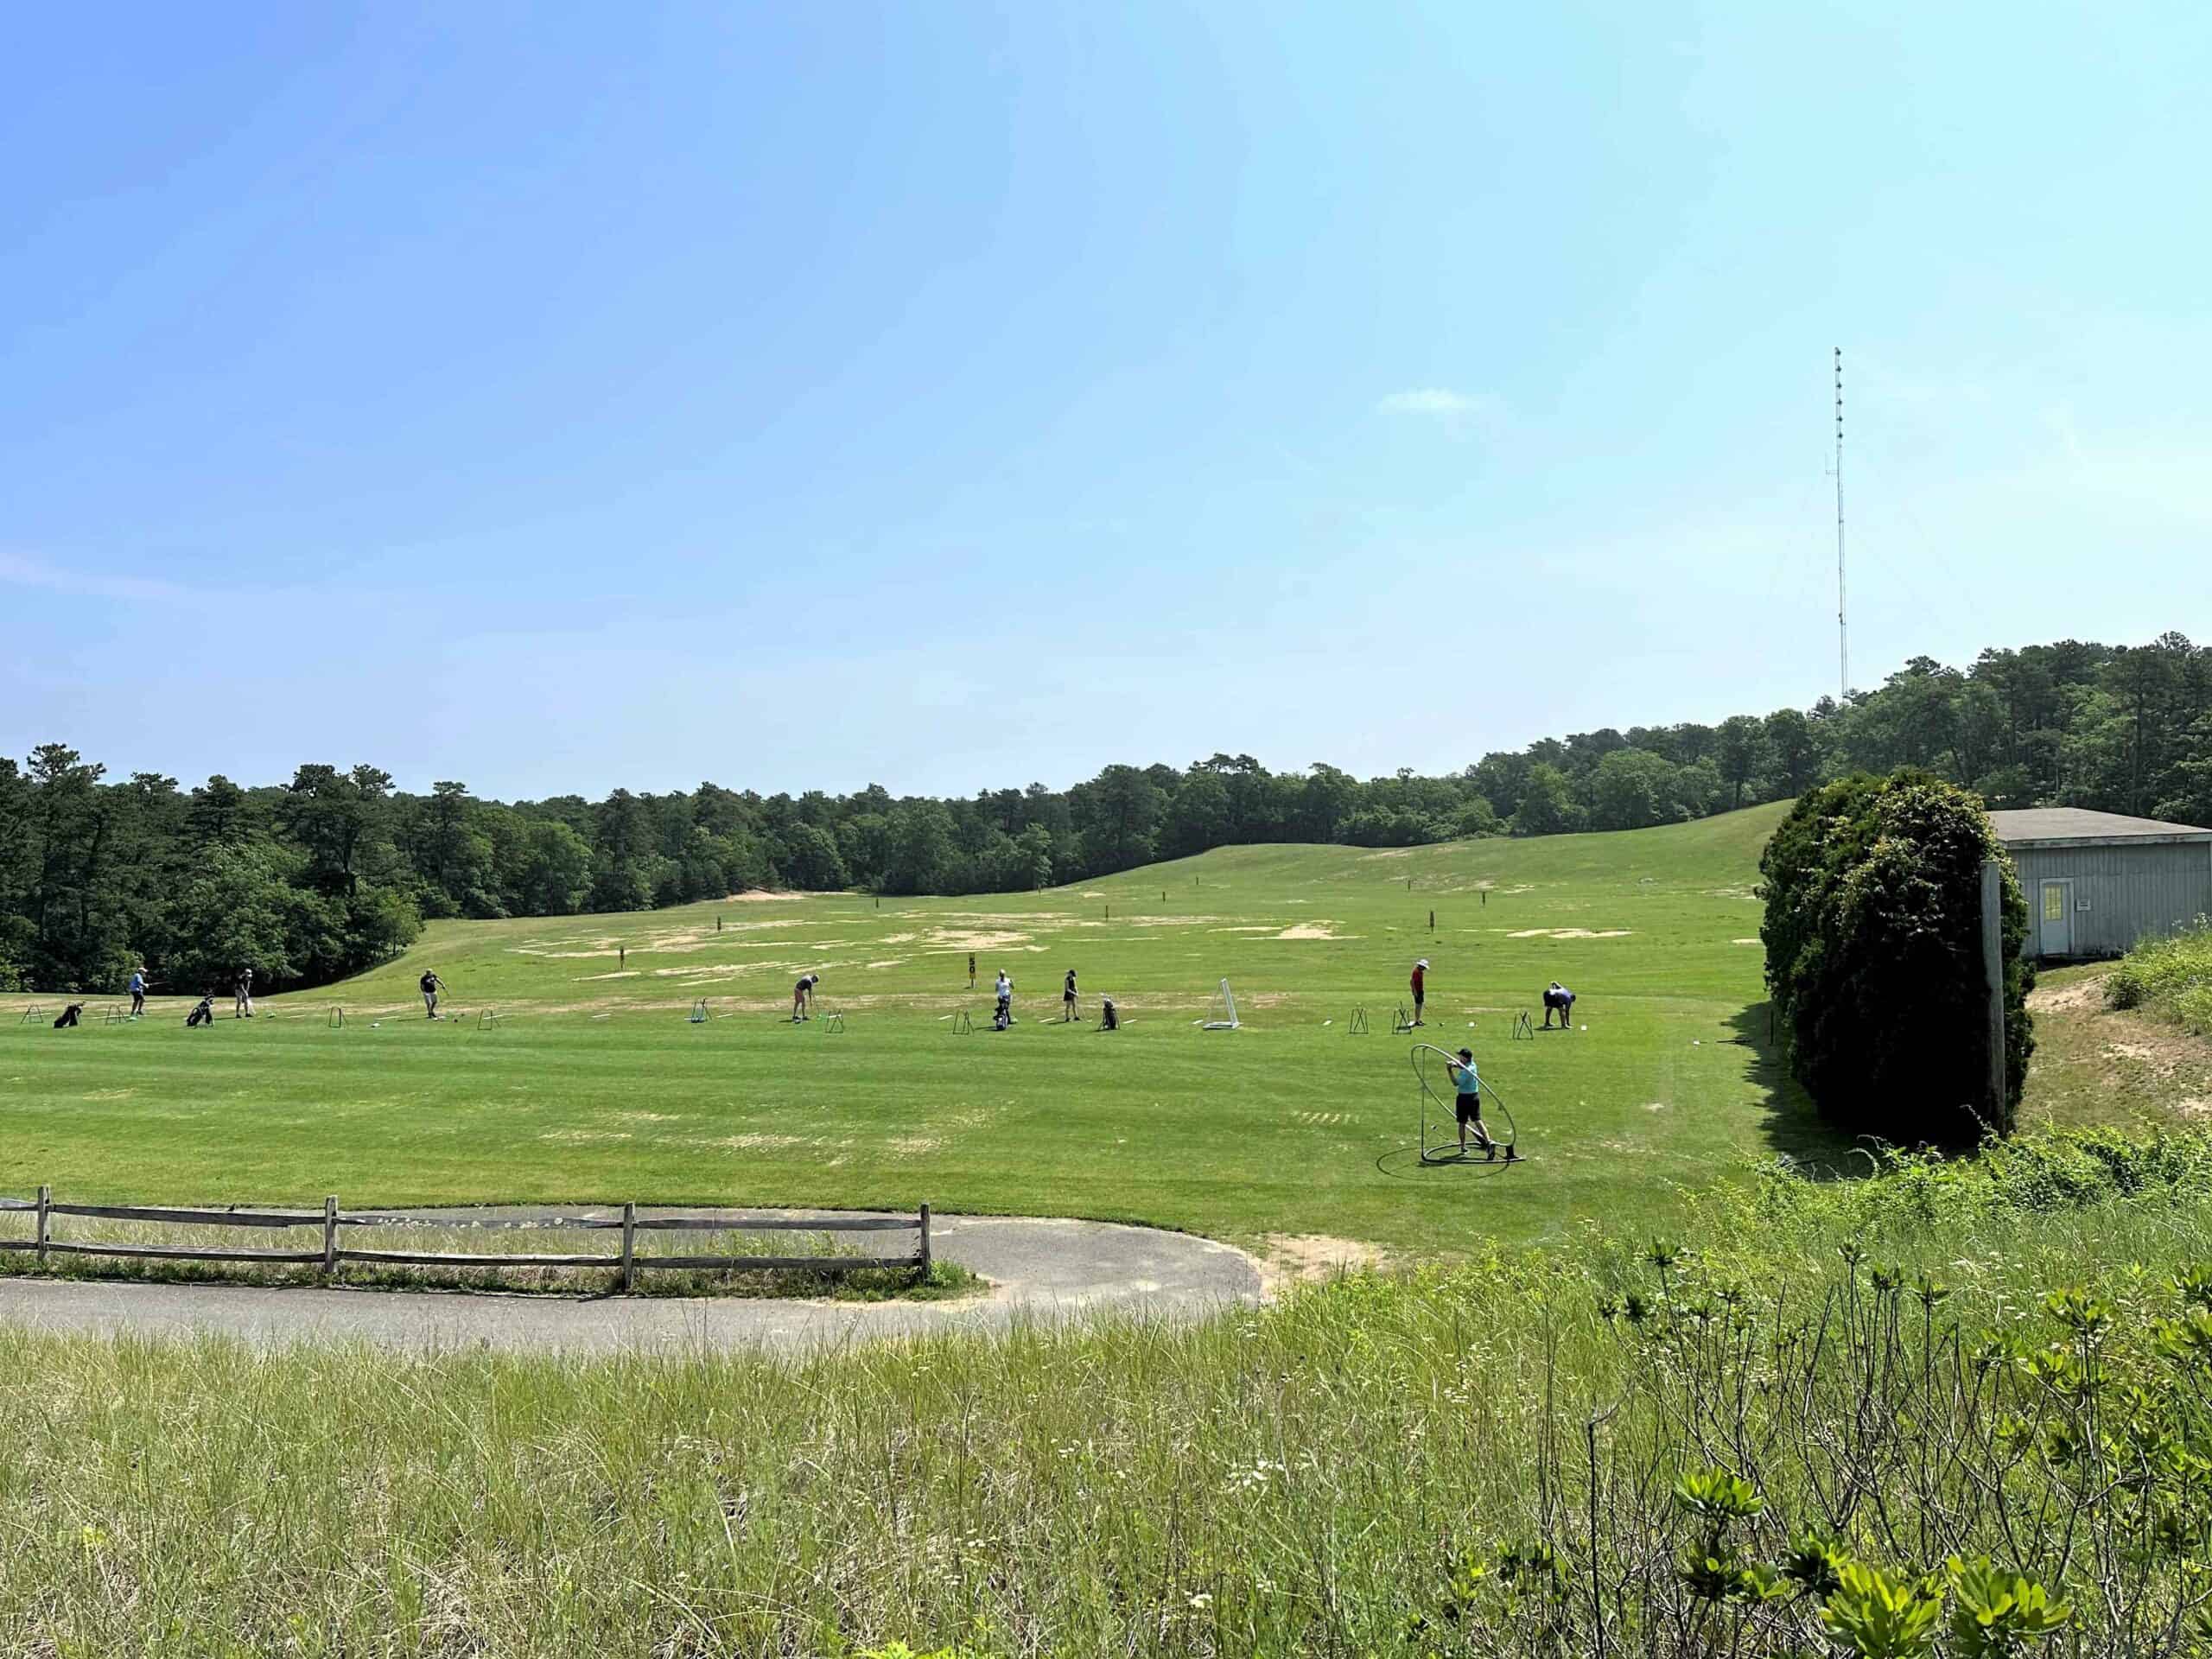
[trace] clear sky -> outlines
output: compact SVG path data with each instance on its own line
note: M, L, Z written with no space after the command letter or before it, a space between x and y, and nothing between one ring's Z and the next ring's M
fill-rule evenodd
M499 797L696 785L963 792L1228 749L1277 765L1442 770L1548 733L1803 705L1836 687L1828 351L1846 351L1853 681L1990 644L2212 632L2212 7L2084 6L1046 4L415 5L42 6L16 11L0 79L0 750L60 738L124 771L280 782L300 760L375 761L414 789L451 777Z

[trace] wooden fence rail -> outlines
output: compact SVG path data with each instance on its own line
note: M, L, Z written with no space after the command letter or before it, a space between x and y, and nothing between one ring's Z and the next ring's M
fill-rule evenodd
M930 1205L922 1204L915 1217L726 1219L695 1215L641 1217L634 1203L623 1204L620 1217L493 1217L479 1220L389 1211L342 1212L333 1195L320 1211L78 1204L54 1200L50 1187L41 1186L34 1200L0 1196L0 1212L27 1213L34 1218L33 1236L21 1239L0 1238L0 1251L35 1252L42 1265L49 1255L319 1265L327 1275L346 1262L477 1268L604 1268L614 1272L622 1292L634 1290L637 1272L678 1269L712 1271L804 1271L838 1274L867 1268L907 1269L926 1277L932 1264ZM798 1255L639 1255L635 1247L639 1233L687 1231L850 1234L900 1231L915 1234L915 1248L905 1254ZM619 1251L612 1254L503 1254L348 1247L340 1243L342 1229L440 1228L454 1230L573 1230L620 1233ZM319 1248L299 1249L66 1241L53 1237L53 1221L57 1216L166 1224L270 1230L317 1228L321 1234Z

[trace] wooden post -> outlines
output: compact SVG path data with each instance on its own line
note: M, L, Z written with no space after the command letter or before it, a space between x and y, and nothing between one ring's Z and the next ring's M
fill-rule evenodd
M2003 1135L2011 1129L2006 1070L2006 1046L2005 1029L2005 982L2002 954L2001 869L1994 859L1985 861L1981 870L1981 950L1986 992L1987 1072L1990 1110L1987 1122L1993 1131Z
M42 1270L47 1264L50 1225L51 1185L41 1185L37 1190L35 1230L36 1262Z
M931 1205L925 1201L919 1207L919 1264L921 1277L926 1281L932 1269L932 1255L931 1229Z
M620 1287L624 1294L630 1294L634 1288L635 1203L626 1201L623 1206L620 1274Z
M324 1208L321 1272L326 1277L334 1273L338 1261L337 1231L338 1228L338 1198L334 1195L326 1196Z

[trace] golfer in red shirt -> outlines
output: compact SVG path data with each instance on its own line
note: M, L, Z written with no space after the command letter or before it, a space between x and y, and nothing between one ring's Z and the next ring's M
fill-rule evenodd
M1425 1000L1425 976L1430 965L1427 958L1418 959L1412 971L1409 982L1413 1002L1413 1024L1418 1027L1424 1023L1422 1016Z

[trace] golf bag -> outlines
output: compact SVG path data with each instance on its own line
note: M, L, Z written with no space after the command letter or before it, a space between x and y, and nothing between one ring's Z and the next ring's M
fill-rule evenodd
M1118 1029L1118 1014L1115 1004L1111 997L1101 997L1101 1024L1099 1028L1103 1031L1113 1031Z
M1001 998L996 1001L994 1020L994 1028L1001 1031L1007 1029L1012 1022L1010 1009L1010 999Z
M213 1020L212 1007L212 998L204 997L188 1014L185 1023L188 1027L212 1026Z
M60 1016L54 1020L53 1027L56 1029L76 1027L79 1023L79 1017L84 1005L80 1003L67 1005Z

